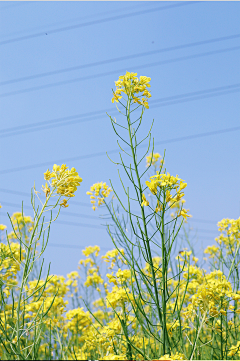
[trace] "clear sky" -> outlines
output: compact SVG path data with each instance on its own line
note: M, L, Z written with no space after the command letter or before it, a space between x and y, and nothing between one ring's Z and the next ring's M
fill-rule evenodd
M99 245L104 253L113 246L99 218L101 211L93 212L86 192L94 182L111 180L121 196L122 192L116 168L108 159L104 152L117 149L117 140L106 113L116 116L115 105L111 104L113 82L128 71L151 77L151 94L150 109L145 112L142 134L146 132L154 117L155 121L152 133L157 144L155 150L161 154L166 150L166 165L169 172L184 179L188 184L185 194L186 205L193 217L189 222L196 249L212 244L217 234L217 222L224 218L238 218L240 209L239 183L239 140L240 130L239 113L240 75L239 71L240 29L240 2L137 2L56 2L0 2L0 9L0 116L0 202L2 206L0 213L0 222L9 225L6 214L20 211L22 199L26 207L24 211L26 215L32 215L30 204L30 190L36 180L36 188L40 189L43 183L43 173L55 163L76 168L83 181L68 209L62 209L59 219L51 228L50 242L45 254L46 262L51 261L51 273L62 274L75 270L81 256L81 249L89 245ZM118 160L118 153L113 153L111 158ZM206 136L195 137L210 132Z

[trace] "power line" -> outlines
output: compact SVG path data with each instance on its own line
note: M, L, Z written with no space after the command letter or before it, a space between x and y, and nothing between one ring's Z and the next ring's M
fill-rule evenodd
M70 225L83 227L90 228L103 229L103 227L99 225L92 225L83 223L79 223L66 221L58 221L58 220L55 222L61 224L66 225ZM6 205L12 207L16 208L20 206L17 204L6 202L1 202L1 203ZM92 218L97 219L97 217L91 216L79 215L75 213L75 215L80 216L81 216L84 218ZM32 211L32 207L30 206L24 205L25 210L26 209L31 209ZM73 216L65 212L65 217L66 215ZM6 216L5 213L4 215Z
M31 87L15 91L8 92L0 94L1 98L30 92L40 90L57 86L76 83L82 81L93 79L115 74L118 74L126 71L126 68L127 67L115 70L101 73L93 75L83 76L85 77L80 77L68 80L60 81L43 85ZM168 64L191 59L224 53L231 51L239 50L240 46L236 46L234 47L228 48L212 51L186 56L160 61L155 62L141 65L135 65L134 67L138 69L142 69L154 66Z
M25 197L29 197L30 199L30 194L26 192L21 192L13 190L9 190L4 188L0 188L0 192L12 194L19 195ZM88 203L80 202L74 200L73 203L74 205L78 205L88 207L92 206Z
M32 128L51 124L57 123L57 127L59 124L59 122L70 120L75 120L75 118L82 118L87 117L86 121L88 119L92 120L92 116L95 116L94 119L98 119L100 115L104 115L105 116L107 111L108 112L113 111L114 113L118 113L117 109L113 109L112 107L107 109L91 112L62 117L56 119L45 121L35 123L27 125L22 125L14 127L2 129L0 132L1 132L0 137L2 133L15 132L18 130L28 130L28 128Z
M107 112L115 114L119 112L115 109L109 108L108 109L102 110L81 114L74 115L36 123L3 129L0 132L0 138L10 137L11 136L24 134L32 132L44 130L67 125L80 123L93 120L98 120L105 117ZM202 91L198 91L172 96L160 98L155 100L150 103L151 108L166 106L197 100L202 99L238 92L240 91L240 83L230 85L208 89ZM78 119L86 117L86 119ZM160 104L153 104L155 103L162 103Z
M86 247L86 245L84 246L80 246L69 244L53 244L49 243L48 246L50 247L67 248L71 248L82 249ZM114 248L115 248L113 244L113 247L109 247L109 248L99 246L100 248L100 250L106 250L108 251ZM213 238L211 237L200 237L200 240L213 240Z
M0 192L13 194L23 196L25 197L29 197L29 194L26 192L22 192L11 190L0 188ZM190 219L190 222L195 222L212 224L216 225L218 221L207 220L199 219L193 218L195 219ZM89 203L77 202L74 200L72 200L71 205L75 205L86 206L89 208L92 206ZM5 202L0 202L3 204L16 207L20 207L18 206L20 205L11 203ZM70 212L72 213L69 213L68 211L67 215L79 216L83 216L80 214ZM92 216L92 218L96 219L96 218L100 219L97 217ZM30 209L32 209L32 207L28 206L26 206ZM134 213L137 213L135 210Z
M201 41L184 44L155 50L146 52L143 52L131 55L114 58L96 62L70 67L48 72L31 75L0 82L0 86L30 80L59 74L88 68L96 66L103 65L125 60L134 59L139 57L152 55L171 51L183 49L217 42L231 40L240 38L240 34L235 34L233 35L227 36L210 39Z
M69 216L80 217L90 219L99 220L99 217L95 216L90 216L85 214L81 214L73 212L70 212L67 210L66 209L65 216ZM2 200L1 204L12 207L18 208L19 206L19 204L11 203L3 201ZM25 208L33 210L31 206L24 205ZM90 204L88 204L89 209L90 208ZM13 193L12 191L11 193Z
M125 18L128 18L136 16L153 12L165 10L194 4L198 3L199 2L195 2L191 1L192 2L183 2L164 6L153 8L155 9L147 9L139 11L134 12L129 14L122 15L118 15L110 17L82 23L59 28L53 30L49 30L37 33L5 40L0 42L0 45L4 45L12 43L44 36L46 36L46 32L49 35L57 33L81 28L94 25L106 23L111 21L118 20Z
M60 224L67 225L79 226L89 228L94 228L103 229L104 225L92 225L80 223L66 221L56 220L55 222ZM217 229L216 231L201 229L197 229L196 232L209 233L215 234L217 233ZM19 206L19 204L10 203L6 202L1 202L1 203L11 207L18 208ZM66 213L65 212L65 216L75 216L80 217L78 216L84 217L84 215L75 213L74 212L68 213L70 212ZM33 210L32 209L32 208L33 207L24 205L24 208ZM99 219L98 217L94 216L90 216L87 218ZM4 214L2 215L6 216L8 215Z
M75 23L80 21L82 20L86 21L86 19L95 18L101 16L105 16L109 14L115 14L117 13L126 11L139 9L141 7L150 7L148 6L154 4L154 2L148 3L150 2L147 3L143 2L145 3L138 3L137 7L136 5L128 7L120 8L116 10L112 10L108 11L100 12L90 15L86 15L81 17L73 18L67 20L54 22L54 23L47 24L23 30L17 29L19 30L14 32L8 33L9 37L13 36L17 34L18 36L23 33L30 33L35 31L42 30L44 29L46 34L46 27L54 27L75 22ZM31 4L36 4L32 2Z
M115 150L111 150L102 152L94 153L83 156L79 156L68 158L40 163L27 166L25 166L14 168L3 170L0 171L0 174L5 174L19 171L32 169L40 167L47 166L49 167L49 164L51 164L71 161L76 160L83 160L105 155L108 154L114 154L119 153L119 149L113 149ZM207 132L186 136L175 138L170 139L163 141L155 142L155 145L157 145L182 141L193 139L225 133L240 130L240 126L236 127L226 129ZM146 146L146 145L140 145L139 148L147 147Z

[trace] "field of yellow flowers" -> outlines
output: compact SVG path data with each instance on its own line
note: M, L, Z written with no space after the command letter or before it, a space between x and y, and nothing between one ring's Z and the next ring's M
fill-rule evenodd
M10 217L12 230L8 233L5 225L0 224L0 345L0 358L10 360L204 360L240 360L240 292L239 275L240 219L223 219L218 224L219 235L215 240L215 244L208 246L198 260L187 238L188 249L176 250L176 242L190 215L184 207L184 191L188 184L177 175L170 175L165 168L165 158L151 148L151 129L144 139L137 140L137 132L143 120L144 111L149 108L148 101L150 97L150 78L127 72L115 84L112 102L116 102L119 113L124 119L120 122L109 116L114 131L121 142L119 167L128 176L129 184L124 183L119 172L119 177L126 198L119 197L114 185L101 182L93 184L87 192L94 212L103 207L109 214L106 230L113 243L113 248L101 257L99 245L88 246L82 251L83 257L67 277L51 275L49 268L46 278L42 276L43 263L42 256L48 244L52 224L64 210L82 182L81 178L75 168L70 169L65 165L55 165L44 173L45 184L40 192L33 187L31 194L33 216L24 215L23 209ZM139 156L138 147L146 138L150 142L143 156ZM204 260L208 260L208 267L204 268ZM136 116L133 120L133 111Z

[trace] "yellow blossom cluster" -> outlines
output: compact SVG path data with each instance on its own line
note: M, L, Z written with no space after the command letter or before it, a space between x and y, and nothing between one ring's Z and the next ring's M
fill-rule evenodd
M64 327L67 333L68 329L74 333L76 332L76 333L80 331L88 326L90 326L92 322L90 317L90 313L83 310L83 308L76 308L78 309L73 309L68 311L65 316L67 321L68 321Z
M158 153L151 153L147 156L146 157L146 167L149 167L151 163L151 165L156 165L156 164L160 158L160 163L161 164L163 163L163 159L161 159L162 158L160 154Z
M110 274L106 274L107 278L108 276L109 283L113 283L114 285L121 284L125 283L125 282L130 280L131 276L131 270L127 269L125 269L123 270L119 268L115 276L113 273L113 272Z
M228 353L228 357L231 357L236 355L240 356L240 342L239 340L235 346L231 346L229 351Z
M45 330L54 329L61 340L61 345L57 340L53 342L53 357L57 358L55 353L62 347L64 358L72 360L76 359L97 359L102 360L115 359L128 360L128 350L122 321L127 326L128 338L133 345L133 359L146 360L137 350L154 350L159 355L154 357L147 356L151 359L166 360L187 360L191 352L191 343L195 338L194 323L200 312L201 316L207 310L208 316L203 324L203 330L200 341L211 342L209 336L213 332L219 336L215 336L215 346L219 346L220 335L226 338L225 331L222 331L221 319L224 317L223 325L227 324L231 333L240 332L240 292L233 291L231 283L227 280L222 271L216 270L208 273L203 269L196 266L196 258L189 249L184 248L179 252L178 261L185 264L181 279L171 279L171 269L168 270L169 277L169 293L170 301L167 305L167 317L166 326L168 335L173 341L178 335L181 330L184 341L184 346L180 345L168 354L161 356L160 347L153 338L144 335L133 309L136 305L134 295L131 288L131 270L124 267L123 258L117 249L109 251L101 258L107 263L113 262L113 268L110 274L106 274L106 283L98 265L98 258L101 249L97 246L88 246L83 251L87 262L81 262L84 267L83 271L86 275L86 281L83 286L91 295L91 290L97 290L100 298L92 302L95 311L90 312L79 305L79 298L77 294L71 295L71 288L78 289L80 276L77 271L70 272L66 278L62 276L49 276L43 293L44 303L39 299L41 288L37 293L36 289L44 285L45 280L34 280L29 282L25 290L26 294L29 298L25 306L25 324L29 325L33 322L40 322L41 311L46 312L54 300L51 308L44 322ZM5 316L0 313L5 329L11 332L12 317L16 317L16 310L12 310L12 305L8 304L5 309ZM234 342L226 341L226 351L229 358L236 359L239 355L239 342L236 338ZM162 277L162 257L153 257L153 264L159 288ZM49 344L43 339L39 348L38 358L43 359ZM142 270L144 277L151 277L151 268L148 262ZM144 312L150 317L153 310L150 304L143 303ZM180 318L174 318L174 310L180 307L185 294L185 299L182 310L179 314ZM73 308L69 309L68 298L77 303ZM150 296L146 291L145 296L145 301L152 301ZM234 318L227 320L230 312L235 312ZM161 325L159 322L156 326L158 332L161 332ZM28 339L34 338L34 332L30 331ZM90 299L86 300L90 311ZM10 291L5 296L10 298ZM117 266L119 261L122 267Z
M6 225L0 224L0 231L2 231L6 229L8 227Z
M126 288L115 286L113 286L112 291L108 293L106 301L107 301L107 307L110 307L115 308L118 306L122 306L123 303L127 302L128 302L128 304L130 299L133 303L134 301L134 299L132 293L131 293L129 288L124 289Z
M161 175L158 171L157 174L153 176L150 177L150 181L145 182L152 194L157 194L158 188L162 188L164 187L172 189L175 189L179 195L180 197L180 194L181 190L185 188L188 184L186 183L176 175L176 177L172 176L168 173L167 174L163 173ZM182 195L182 193L180 198L181 200ZM169 200L169 202L171 198L170 196ZM175 199L178 200L180 199Z
M218 230L220 234L215 240L220 246L223 242L224 243L226 247L228 252L230 253L234 252L234 251L239 244L240 240L240 216L237 220L225 218L219 222L218 223Z
M96 197L98 201L98 206L99 206L104 203L104 199L107 198L112 190L105 182L99 182L94 184L93 184L90 189L91 190L85 193L88 195L90 195L91 202L93 205L93 210L95 211L97 208L95 204L96 204Z
M176 175L176 177L172 176L168 173L163 173L157 172L156 175L150 177L150 181L145 182L147 186L153 195L160 196L159 189L161 194L162 189L165 197L165 202L170 204L170 208L174 207L175 203L180 201L184 194L182 191L187 185L185 182ZM186 213L189 211L181 207L176 215L177 217L181 216L185 219L191 216ZM162 210L162 203L161 205L158 198L157 205L155 211L156 213ZM143 194L143 200L142 205L148 206L148 202ZM171 191L175 191L176 193L175 195L171 195Z
M122 76L119 77L118 81L115 81L116 89L113 93L112 103L117 102L122 98L122 93L125 93L129 98L133 100L134 103L137 103L144 106L144 107L149 108L148 101L148 100L151 96L151 95L147 88L151 87L150 86L149 81L150 83L151 78L144 76L140 76L139 80L137 77L137 73L134 73L126 72L126 74Z
M100 251L100 247L98 246L93 246L95 247L89 246L87 247L83 250L82 251L83 254L87 257L92 254L95 254L95 256L99 256L98 255Z
M108 251L105 255L101 257L106 263L109 263L111 260L111 265L107 268L111 269L113 268L117 261L118 260L120 260L124 262L123 260L124 250L122 249L120 249L120 255L119 252L117 249L113 249L115 250Z
M56 188L56 193L66 197L74 197L74 194L82 181L82 178L78 174L75 168L71 168L70 171L67 166L63 163L61 166L54 164L52 172L49 171L49 168L44 174L44 179L49 182L44 185L46 186L42 186L43 191L47 198L50 194L51 190L49 185L53 188L53 192ZM64 207L68 207L67 200L64 198L60 205Z
M10 242L9 244L0 243L0 284L4 284L2 290L6 297L8 297L12 288L17 285L18 281L17 280L17 275L20 270L20 260L24 260L25 254L25 250L20 248L19 244L14 242ZM0 294L0 299L2 298ZM10 244L10 249L9 247Z
M211 245L213 246L208 246L204 251L205 254L209 254L209 258L215 258L215 257L219 258L220 254L220 250L219 247L215 246L217 245Z
M11 221L13 225L14 231L13 231L8 234L8 238L11 239L17 239L17 238L20 234L25 236L25 240L29 239L28 238L28 233L31 233L32 229L33 231L34 222L30 216L26 216L20 212L15 212L11 217Z
M85 284L84 282L84 286L88 287L94 285L102 284L105 282L99 274L97 268L93 268L88 271L88 275Z

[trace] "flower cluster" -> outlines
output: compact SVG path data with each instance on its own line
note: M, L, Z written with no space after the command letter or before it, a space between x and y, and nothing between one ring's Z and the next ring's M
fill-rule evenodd
M161 196L158 193L159 190L164 192L165 202L170 204L170 208L173 207L175 203L180 201L184 194L182 191L187 185L185 182L176 175L176 177L172 176L168 173L163 173L157 172L156 175L150 177L150 181L145 182L147 186L153 195ZM181 207L177 213L177 217L181 216L185 219L191 216L187 214L187 210ZM155 212L162 210L162 205L160 204L158 198L158 203ZM176 194L172 196L171 191L175 190ZM144 199L142 204L147 205L146 202L148 202Z
M30 216L26 216L20 212L16 212L11 216L11 220L13 227L13 231L8 234L8 239L17 239L17 237L21 236L19 235L24 236L26 242L28 239L28 234L32 231L34 226L34 222Z
M114 92L113 93L112 103L114 103L114 101L119 102L119 101L122 97L121 93L125 93L134 103L137 103L144 106L144 107L149 108L148 102L148 98L152 97L151 96L150 92L146 89L150 87L149 81L150 83L151 78L144 76L140 76L139 80L137 77L137 73L134 73L126 72L126 74L122 76L120 76L118 81L115 82L116 87L116 91Z
M98 201L98 206L99 206L104 203L104 199L107 198L112 190L105 182L99 182L94 184L93 184L90 189L91 190L85 193L88 195L90 195L91 202L93 205L93 210L95 211L97 208L95 204L96 204L96 197Z
M160 158L160 160L161 165L163 163L163 159L161 159L162 158L160 154L158 153L151 153L147 156L146 157L146 167L149 167L151 163L151 165L156 165L156 164Z
M82 181L82 178L78 174L75 168L71 168L70 171L67 166L63 163L61 166L54 164L52 172L48 170L44 173L44 179L49 182L44 185L46 187L42 186L43 190L47 198L50 194L51 190L49 184L53 189L53 191L56 190L56 193L66 197L74 197L75 192ZM64 207L68 207L67 200L63 199L63 201L59 204Z
M6 225L0 224L0 231L2 231L6 229L8 227Z
M221 232L219 236L215 239L216 241L219 245L224 244L226 247L228 252L231 253L235 250L240 241L240 216L239 218L235 220L226 218L219 222L218 223L218 228L219 232Z
M205 276L205 280L202 283L197 289L197 291L192 297L192 302L194 306L198 307L202 310L209 309L211 316L217 312L217 306L221 306L220 313L225 314L227 313L224 310L228 304L228 298L231 298L232 294L232 288L231 283L226 280L226 278L220 270L209 273L211 274Z
M49 276L43 295L44 303L39 299L41 289L35 293L36 289L44 285L44 280L37 280L30 281L25 289L26 294L29 298L25 306L25 324L30 324L35 320L40 323L40 313L46 311L53 302L44 324L45 330L55 329L58 333L67 359L72 360L76 359L128 360L126 341L123 330L123 320L128 333L128 338L133 346L133 359L142 360L146 359L136 350L143 350L149 344L149 359L168 360L184 360L189 359L191 352L191 344L196 338L195 330L196 324L207 311L207 317L203 323L202 342L211 344L211 335L214 331L216 348L220 348L220 336L226 340L226 348L225 355L232 359L239 359L240 351L239 335L240 327L240 291L232 291L233 287L221 270L216 270L209 273L195 264L197 260L188 249L182 248L177 258L183 271L181 278L169 280L170 301L167 306L167 319L166 326L170 340L176 338L181 331L185 346L180 345L170 353L160 357L160 349L153 337L145 336L133 311L136 306L135 299L131 285L131 270L125 267L121 253L116 249L109 251L101 258L108 263L113 262L113 267L110 273L103 275L98 265L100 249L98 246L88 246L83 251L87 262L83 262L86 281L83 285L77 283L80 277L77 271L70 272L66 278L62 276ZM12 317L17 317L16 310L12 311L11 298L11 289L5 289L4 293L10 304L6 304L5 313L0 312L4 327L11 332ZM78 292L72 292L71 288L80 288L87 291L87 303L91 312L85 310L79 302ZM160 285L162 277L162 257L153 257L153 265L156 272L157 283ZM45 351L49 346L44 339L40 345L38 352L38 359L44 359ZM145 277L151 277L151 267L146 261L145 268L140 269ZM180 306L184 294L185 298L183 308L179 315L179 319L174 316L174 309ZM143 303L143 309L146 314L150 315L153 310L150 304ZM19 259L19 247L11 247L15 258ZM101 297L92 301L92 311L90 296L96 291ZM57 352L59 348L58 341L53 341L53 351ZM69 298L76 303L72 308L67 308ZM15 270L11 269L10 281L14 282ZM34 337L34 331L30 331L28 337L31 341ZM145 292L146 302L151 300L150 295ZM209 359L206 352L200 359ZM226 339L225 324L229 333ZM70 345L69 349L64 346L65 342ZM235 317L231 319L230 315L234 312ZM161 325L156 326L159 333ZM0 359L5 359L2 355L0 350ZM58 358L55 352L52 357ZM172 269L168 269L169 277ZM102 280L106 278L107 284ZM139 282L138 277L135 282Z

